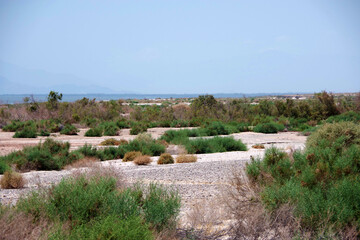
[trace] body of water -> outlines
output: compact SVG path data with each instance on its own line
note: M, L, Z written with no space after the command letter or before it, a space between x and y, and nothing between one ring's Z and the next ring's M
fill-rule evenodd
M91 99L102 100L135 99L152 99L159 98L163 99L176 98L192 98L197 97L205 94L63 94L62 102L73 102L81 99L85 97ZM28 97L33 96L36 101L40 102L47 101L47 94L2 94L0 97L0 104L7 104L22 103L24 97ZM210 94L217 98L232 98L255 97L273 95L286 95L283 93L256 93L252 94L234 93L218 93L214 94ZM288 94L297 94L295 93L285 93Z

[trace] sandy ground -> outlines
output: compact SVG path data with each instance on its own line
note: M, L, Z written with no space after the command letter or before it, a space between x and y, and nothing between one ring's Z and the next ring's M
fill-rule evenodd
M248 146L248 151L242 151L207 154L198 154L196 163L160 165L155 164L158 157L152 157L153 161L149 166L138 166L130 162L123 162L120 160L113 160L96 163L101 166L110 166L113 170L121 172L129 183L140 181L144 183L153 182L157 182L174 188L178 190L182 198L181 221L185 226L189 221L189 214L193 213L194 206L207 206L218 201L222 191L228 186L229 180L233 170L242 166L249 161L251 156L255 157L262 157L265 151L264 149L255 149L250 146L257 144L264 144L265 148L273 146L289 151L292 149L303 149L306 141L306 137L293 132L287 132L275 134L265 134L249 132L245 132L231 135L236 139L240 139ZM65 176L69 175L75 170L64 170L60 171L35 171L22 174L27 181L26 188L19 190L0 190L0 201L4 204L16 202L20 195L38 187L40 185L48 186L59 181ZM12 133L0 132L0 153L3 155L15 150L21 149L24 146L35 145L44 138L32 139L12 139ZM73 149L87 143L95 145L110 137L100 137L90 138L82 136L87 129L81 129L79 136L54 136L55 140L69 141ZM161 136L168 128L153 128L148 131L155 138ZM122 130L118 139L132 139L136 136L129 135L129 130ZM217 209L209 209L216 212L213 214L220 216L221 208ZM224 217L220 222L225 221Z
M134 139L137 136L133 135L130 135L130 129L123 129L119 132L119 136L114 136L92 137L85 137L84 135L88 128L82 128L78 134L73 136L62 135L58 133L53 133L50 137L58 141L65 141L70 143L72 150L84 145L85 144L97 145L106 139L110 138L130 140ZM25 146L33 146L46 139L48 137L27 138L12 138L15 132L4 132L0 129L0 156L9 154L13 151L20 150ZM160 137L164 132L170 129L182 129L180 128L152 128L147 131L152 137L156 139Z

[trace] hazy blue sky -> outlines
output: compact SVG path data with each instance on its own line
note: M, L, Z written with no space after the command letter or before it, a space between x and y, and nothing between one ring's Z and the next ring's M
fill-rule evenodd
M51 89L70 93L91 92L178 93L217 93L294 92L312 92L324 90L336 92L360 90L360 0L335 0L231 1L222 0L214 1L179 1L83 1L67 0L26 1L0 0L0 89L0 93L46 93Z

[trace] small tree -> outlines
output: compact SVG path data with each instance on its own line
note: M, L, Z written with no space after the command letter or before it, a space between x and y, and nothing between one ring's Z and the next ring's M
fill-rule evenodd
M48 108L52 109L57 108L58 101L61 101L62 99L62 95L63 97L62 93L54 92L55 91L50 91L50 92L48 96L48 104L47 102Z

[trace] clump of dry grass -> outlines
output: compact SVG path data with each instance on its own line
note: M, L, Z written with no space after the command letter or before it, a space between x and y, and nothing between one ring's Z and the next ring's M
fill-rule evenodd
M123 162L133 161L136 157L142 156L142 153L138 151L130 151L132 152L128 152L124 155Z
M101 179L105 177L108 178L112 178L116 179L116 187L120 189L126 186L126 181L125 181L123 172L119 169L117 169L112 166L106 166L94 165L89 168L83 169L78 169L72 172L71 177L76 178L84 177L87 179L92 179L96 178L97 179Z
M108 138L110 139L107 139L101 142L100 145L105 146L116 146L126 144L128 144L128 141L124 139L122 139L118 140L113 138Z
M78 160L64 167L64 169L68 170L74 168L92 167L93 167L96 162L99 162L99 159L94 157L85 157L83 158Z
M0 181L1 188L6 189L16 189L23 188L25 184L25 180L23 178L21 174L11 171L6 171Z
M170 155L172 154L166 153L162 153L164 154L161 154L157 162L159 164L173 164L174 162L174 158Z
M48 239L48 234L49 230L54 225L46 219L41 218L39 221L35 222L33 217L27 214L10 210L5 212L0 218L0 240L8 240L27 239L31 240L40 239Z
M139 165L147 165L151 163L152 161L150 157L151 156L146 155L142 155L144 156L139 156L137 157L133 160L134 164Z
M249 181L243 170L234 170L232 178L230 182L230 188L224 191L223 198L227 206L229 213L234 217L235 221L232 227L235 239L263 239L269 237L269 239L292 239L301 229L299 220L294 217L293 209L290 205L286 204L272 213L267 212L262 203L260 194L261 188L258 184L253 181ZM306 233L304 230L301 235L305 237Z
M156 140L156 142L166 147L170 146L169 145L169 144L166 140L160 139L158 140Z
M176 157L176 163L192 163L197 161L197 159L196 155L180 155Z
M259 149L265 149L265 146L262 144L256 144L252 146L252 148Z

